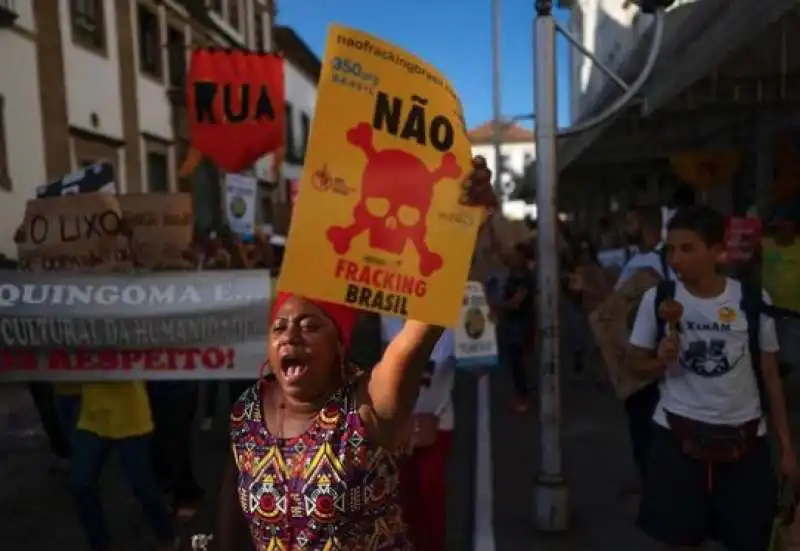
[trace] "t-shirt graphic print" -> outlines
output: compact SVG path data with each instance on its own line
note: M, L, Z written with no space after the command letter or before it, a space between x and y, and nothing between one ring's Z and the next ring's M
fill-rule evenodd
M740 306L742 295L741 282L728 278L725 290L719 296L705 299L692 296L680 282L676 282L675 300L683 306L683 314L679 326L680 350L678 361L669 366L660 384L661 398L653 418L656 423L668 428L664 410L705 423L739 425L762 416L758 388L749 350L746 317ZM629 342L636 347L654 350L658 347L654 288L646 292L640 304ZM761 315L760 344L762 352L777 352L778 346L774 321L769 317ZM764 294L765 303L770 298Z
M679 363L682 367L702 377L717 377L725 375L738 365L748 353L747 343L738 343L731 335L733 328L731 324L723 322L699 323L687 320L684 325L687 329L685 333L693 338L684 349L682 346ZM735 345L736 350L730 350ZM722 307L728 310L733 309Z

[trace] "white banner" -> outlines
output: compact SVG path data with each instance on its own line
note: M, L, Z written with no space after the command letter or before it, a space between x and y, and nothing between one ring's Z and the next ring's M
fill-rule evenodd
M229 226L234 233L244 237L249 237L254 234L256 219L257 178L235 174L227 174L225 182L225 201L227 221Z
M498 350L496 334L496 326L491 317L483 286L480 282L468 281L466 285L462 311L459 323L455 330L455 355L458 367L466 369L493 366L498 363Z
M0 286L0 382L51 381L75 381L255 379L266 358L266 338L272 292L270 274L265 270L99 274L6 272Z

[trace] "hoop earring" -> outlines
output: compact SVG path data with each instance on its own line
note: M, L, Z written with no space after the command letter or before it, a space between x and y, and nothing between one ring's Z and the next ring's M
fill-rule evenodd
M259 372L258 383L259 394L263 388L267 378L267 376L272 374L272 370L268 360L265 360L262 364Z

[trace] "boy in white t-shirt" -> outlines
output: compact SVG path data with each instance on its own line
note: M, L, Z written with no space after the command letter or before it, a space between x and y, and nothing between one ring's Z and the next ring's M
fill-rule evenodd
M656 407L637 525L648 535L674 549L689 549L701 546L707 539L717 539L731 551L766 551L777 506L777 483L765 434L764 406L768 405L781 448L781 473L789 478L796 475L796 457L789 430L782 386L776 359L778 344L773 320L760 313L759 358L751 358L748 311L742 308L744 284L716 273L716 263L723 250L725 222L723 216L704 205L677 210L668 226L667 259L680 280L672 287L674 294L657 305L658 288L649 290L642 299L630 339L627 368L647 376L661 375L660 400ZM755 370L760 369L763 393ZM679 321L670 318L669 309Z

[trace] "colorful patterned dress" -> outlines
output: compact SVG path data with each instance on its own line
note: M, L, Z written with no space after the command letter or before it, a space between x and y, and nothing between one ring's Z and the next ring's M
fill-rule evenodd
M355 405L355 385L346 386L334 395L306 433L296 438L279 439L269 433L263 420L258 385L253 385L234 405L230 420L230 430L234 456L239 471L238 488L240 504L245 514L257 551L414 551L407 538L398 503L398 471L394 456L369 440Z

